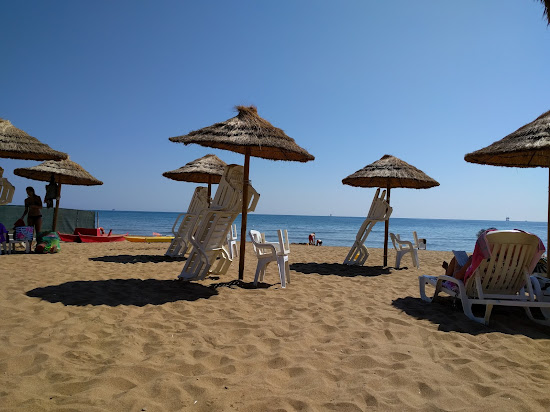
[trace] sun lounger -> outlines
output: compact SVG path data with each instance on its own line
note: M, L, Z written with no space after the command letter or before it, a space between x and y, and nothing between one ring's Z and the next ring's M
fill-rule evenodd
M474 272L465 282L449 276L430 276L424 275L419 277L420 295L423 300L431 302L440 292L444 292L461 300L464 312L467 317L479 323L488 324L492 309L495 305L524 307L528 317L537 322L550 325L550 302L535 299L535 295L530 277L530 272L538 259L539 244L540 240L537 236L519 231L493 231L486 234L491 256L487 259L483 260ZM531 307L538 307L542 309L544 320L535 319L530 311ZM481 305L486 308L483 316L475 316L472 310L472 305ZM433 298L427 297L425 289L428 284L435 287L435 292Z
M236 165L228 165L225 170L216 192L214 199L210 208L202 211L194 218L188 233L188 238L193 245L179 278L186 280L201 280L211 274L222 275L226 273L232 261L226 246L227 236L234 221L241 211L243 199L242 189L243 185L243 167ZM254 211L259 199L259 195L250 184L248 188L247 210L250 212Z
M355 241L344 261L344 264L351 265L363 265L366 261L369 255L368 250L364 244L368 236L376 223L388 220L392 212L392 208L388 204L386 196L386 190L383 190L382 195L379 197L380 187L376 192L371 205L368 215L357 233Z
M173 224L172 231L174 238L171 242L165 254L167 256L175 257L176 256L184 256L190 249L191 245L188 239L189 230L194 219L196 217L203 211L208 210L208 196L206 187L197 187L195 190L186 213L179 214ZM175 229L181 218L177 231Z

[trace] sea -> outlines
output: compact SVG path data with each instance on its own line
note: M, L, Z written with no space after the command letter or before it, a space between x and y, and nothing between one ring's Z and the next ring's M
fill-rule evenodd
M547 246L547 222L513 221L434 219L400 218L391 218L389 222L389 232L399 234L402 240L413 240L412 232L416 231L419 238L426 238L427 250L445 251L456 250L473 251L478 232L482 229L494 228L501 229L519 229L536 234ZM287 229L290 243L307 243L309 234L314 232L317 239L321 239L323 246L339 246L348 247L352 246L357 233L365 218L361 217L281 215L248 214L247 230L254 229L265 233L267 241L277 241L277 229ZM172 230L179 213L173 212L113 211L99 210L97 214L97 226L114 233L148 236L158 233L165 235L172 235ZM384 222L379 222L374 226L365 243L367 247L382 248L384 240ZM240 238L241 215L235 220Z

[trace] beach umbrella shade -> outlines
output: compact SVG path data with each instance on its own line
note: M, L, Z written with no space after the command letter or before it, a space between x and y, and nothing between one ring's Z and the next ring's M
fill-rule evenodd
M439 186L438 182L430 177L420 170L398 158L390 155L384 155L382 158L350 175L342 180L342 184L358 187L375 187L386 188L388 204L390 203L390 192L391 188L403 188L424 189ZM385 223L384 248L384 266L387 266L389 221L387 219Z
M465 155L464 159L468 162L498 166L527 168L542 167L549 169L549 180L550 178L550 111L547 111L531 122L521 127L514 132L484 148ZM548 213L548 221L550 224L550 192L549 190ZM550 226L547 227L547 238L550 242Z
M244 278L244 263L247 217L247 205L245 200L248 198L249 166L251 156L267 159L305 162L315 160L313 156L304 149L297 145L295 141L281 130L259 116L255 107L237 106L238 115L227 120L189 133L189 134L170 138L170 141L188 144L198 144L204 146L227 150L244 154L243 206L242 211L241 237L239 263L239 280Z
M173 180L208 184L208 200L210 204L211 190L211 184L218 184L220 181L227 164L216 156L212 154L208 154L200 158L192 161L183 166L178 169L162 173L164 176Z
M25 132L13 126L9 120L0 119L0 158L6 158L32 160L59 160L68 159L68 154L54 150L47 145L41 142L36 138L29 135Z
M53 220L52 229L54 232L56 228L60 196L62 184L77 185L101 185L104 183L94 177L78 164L69 159L56 161L50 160L29 168L18 168L14 170L14 174L23 177L34 180L50 182L53 177L58 186L58 190Z

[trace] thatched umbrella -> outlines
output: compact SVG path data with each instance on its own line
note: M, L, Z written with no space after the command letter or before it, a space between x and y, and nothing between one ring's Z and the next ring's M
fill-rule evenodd
M294 161L305 162L314 160L314 156L296 144L294 140L285 134L283 130L279 129L258 115L256 107L237 106L238 115L223 122L194 131L186 135L170 138L171 141L187 144L195 143L204 146L233 151L245 155L244 168L242 216L239 267L239 280L244 278L244 263L247 217L247 206L250 156L260 157L265 159Z
M28 135L28 134L12 125L10 121L4 119L0 119L0 157L5 158L35 160L61 160L69 158L67 154L54 150L34 137Z
M53 176L55 181L58 185L58 189L52 227L53 232L56 228L61 188L61 184L78 185L101 185L104 183L95 178L78 164L69 159L56 161L46 161L36 166L25 168L18 168L14 170L14 174L23 177L34 180L49 182Z
M216 156L212 154L208 154L200 158L192 161L183 166L178 169L166 172L163 173L163 176L178 181L182 181L208 184L208 191L207 193L209 205L210 204L211 190L211 184L218 184L220 181L227 164Z
M550 24L550 0L540 0L540 1L544 6L544 15L546 18L549 26Z
M382 158L373 163L366 166L342 180L343 184L359 187L379 187L387 189L387 195L388 205L390 202L390 188L405 188L424 189L439 186L439 183L415 167L391 155L384 155ZM386 219L385 226L384 253L384 266L387 266L389 221Z
M549 168L549 179L550 177L550 111L547 111L531 122L523 126L514 132L484 148L465 155L464 159L469 162L499 166L527 168L542 167ZM549 192L548 215L548 221L550 224L550 192ZM550 226L548 226L547 233L549 243L550 241Z

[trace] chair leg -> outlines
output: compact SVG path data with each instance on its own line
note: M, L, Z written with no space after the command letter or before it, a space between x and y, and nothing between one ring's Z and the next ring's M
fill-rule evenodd
M411 252L413 263L413 264L417 269L419 268L419 264L418 255L416 250L414 250Z
M286 288L286 270L285 257L283 256L278 256L277 259L277 264L282 288Z
M263 280L265 272L266 262L264 261L260 261L259 259L257 266L254 281L254 285L257 286L258 280L264 281Z
M402 253L399 251L397 251L396 257L396 261L395 268L398 269L399 269L400 265L400 262L402 257Z

